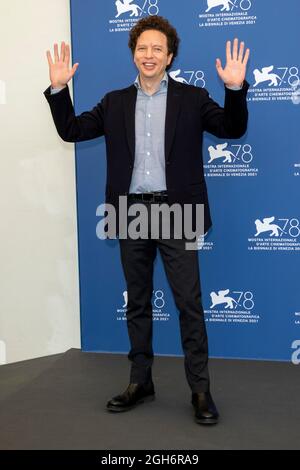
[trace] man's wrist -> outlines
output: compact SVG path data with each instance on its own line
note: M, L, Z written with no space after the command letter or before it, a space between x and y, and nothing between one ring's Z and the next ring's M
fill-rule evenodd
M240 84L226 84L225 82L225 87L232 90L241 90L243 88L244 82L244 81Z
M65 88L67 87L59 88L53 88L51 84L50 90L50 94L53 95L55 95L59 93Z
M57 90L62 89L66 87L66 84L59 84L51 83L51 88Z

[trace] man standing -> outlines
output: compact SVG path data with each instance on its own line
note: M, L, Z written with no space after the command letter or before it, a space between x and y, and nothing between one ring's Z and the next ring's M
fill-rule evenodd
M129 204L138 202L143 204L150 214L152 204L190 204L194 207L198 204L204 204L204 233L208 230L211 224L202 157L202 144L203 132L207 131L220 138L239 138L246 132L248 117L246 99L248 85L245 81L246 67L249 56L249 48L244 52L244 44L235 39L232 45L228 40L226 50L226 65L223 69L220 59L215 60L219 76L225 84L225 104L223 109L210 98L206 90L174 81L167 73L178 53L179 39L176 31L167 20L159 16L150 16L140 20L130 32L129 45L139 74L134 83L127 88L107 93L100 103L90 111L75 116L67 84L78 68L78 62L70 70L70 48L62 42L60 57L58 51L58 45L54 44L54 61L47 50L51 85L45 92L57 130L62 139L68 142L77 142L95 138L104 135L106 140L107 164L106 201L117 207L119 196L126 196ZM130 383L125 391L108 401L107 410L115 412L126 411L145 401L154 399L155 394L151 371L153 361L152 338L152 317L153 265L158 247L178 310L186 376L191 390L196 422L200 424L214 424L218 422L218 412L211 395L208 368L208 344L202 305L197 250L186 250L186 239L171 236L167 239L161 235L157 238L119 239L121 258L128 291L127 324L131 347L128 357L131 361Z

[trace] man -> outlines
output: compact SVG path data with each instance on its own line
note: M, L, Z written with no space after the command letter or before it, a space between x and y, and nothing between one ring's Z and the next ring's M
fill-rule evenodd
M129 205L139 201L150 211L152 204L190 204L194 207L198 204L204 204L204 233L211 225L202 158L202 132L207 131L221 138L239 138L245 133L247 125L247 113L246 96L248 85L245 81L246 67L249 55L249 48L244 53L244 44L235 39L233 45L228 40L226 51L227 62L224 69L219 58L216 62L217 71L225 86L225 105L223 109L210 98L206 90L174 81L166 72L171 66L178 52L179 39L176 31L165 18L157 16L150 16L140 20L130 32L129 45L139 74L134 84L124 89L108 93L99 104L90 111L75 116L67 85L79 66L78 62L70 69L70 47L62 42L60 57L58 53L58 45L54 44L54 61L47 50L51 85L45 92L57 130L62 139L69 142L77 142L95 138L104 135L106 140L107 164L106 202L118 207L118 197L126 195ZM167 239L160 236L155 239L148 237L120 239L121 259L128 290L127 324L131 347L128 358L132 361L129 387L125 391L108 401L107 410L115 412L126 411L145 401L154 399L155 394L151 371L153 361L152 338L152 319L153 263L159 248L168 278L180 316L180 326L186 376L191 390L196 422L200 424L214 424L218 422L218 412L210 392L208 365L208 344L202 305L197 250L186 250L186 239L171 236Z

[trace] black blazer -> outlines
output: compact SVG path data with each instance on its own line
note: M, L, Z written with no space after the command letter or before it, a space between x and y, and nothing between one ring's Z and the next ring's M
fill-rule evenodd
M180 203L205 204L205 232L210 228L211 222L206 185L204 177L202 150L203 132L206 131L220 138L239 138L246 132L248 115L246 97L249 85L245 82L241 91L233 91L226 88L224 109L212 100L205 89L177 82L169 76L165 129L166 184L170 203ZM106 140L107 160L106 202L117 205L119 195L126 195L129 190L134 165L135 147L135 110L137 91L136 86L132 85L127 88L107 93L99 104L90 111L76 116L70 96L68 86L57 94L51 95L49 87L44 93L49 104L56 128L61 138L68 142L78 142L96 138L104 135Z

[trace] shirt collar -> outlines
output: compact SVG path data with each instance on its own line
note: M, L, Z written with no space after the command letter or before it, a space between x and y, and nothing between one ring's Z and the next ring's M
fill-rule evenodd
M160 86L158 90L162 90L163 87L167 87L168 83L168 76L167 72L165 72L163 77L160 83ZM134 84L138 90L142 90L140 83L139 75L135 78Z

